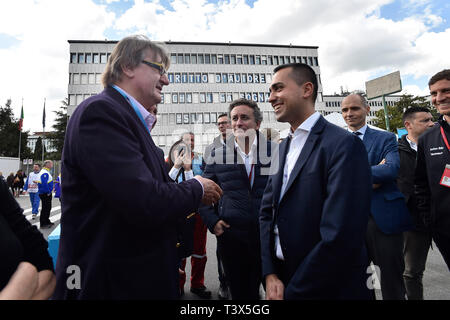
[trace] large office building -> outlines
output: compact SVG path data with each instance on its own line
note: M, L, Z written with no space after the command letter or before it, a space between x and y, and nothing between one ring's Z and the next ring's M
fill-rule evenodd
M205 146L211 143L218 132L216 124L218 115L227 111L231 101L240 98L246 98L257 102L263 114L262 128L271 128L281 132L290 126L285 123L278 123L274 116L273 110L268 101L270 85L274 68L278 65L287 63L300 62L310 65L316 72L319 84L317 102L317 110L325 110L323 99L318 52L318 47L308 46L253 44L226 43L172 42L165 42L165 46L170 54L171 64L168 74L170 85L163 88L162 100L158 107L158 123L151 133L156 144L163 149L166 155L171 145L186 131L194 132L196 137L195 151L203 152ZM101 84L101 76L108 58L117 41L87 41L69 40L70 48L69 83L68 87L69 115L85 99L100 92L103 88Z

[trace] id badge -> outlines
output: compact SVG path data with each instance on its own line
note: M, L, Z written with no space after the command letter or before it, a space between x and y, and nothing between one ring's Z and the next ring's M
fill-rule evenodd
M450 188L450 166L448 163L446 166L440 182L440 185Z

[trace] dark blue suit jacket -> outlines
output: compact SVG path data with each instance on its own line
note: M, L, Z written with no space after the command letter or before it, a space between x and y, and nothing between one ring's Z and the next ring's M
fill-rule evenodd
M110 87L99 94L86 100L76 108L68 124L62 159L62 204L61 237L56 269L57 285L54 298L59 299L176 299L178 295L178 269L176 220L198 209L202 195L202 186L194 179L180 184L170 183L160 151L155 145L149 133L129 103L114 89ZM73 273L67 273L67 268L72 265L78 266L81 272L81 289L68 289L66 282ZM68 283L75 283L73 276Z
M369 299L369 292L366 285L367 277L367 253L365 247L365 238L370 207L371 181L367 154L360 139L320 117L311 131L292 172L282 199L280 197L288 140L283 141L280 146L280 170L269 179L263 197L260 214L260 229L263 276L277 272L274 244L274 223L278 225L280 240L285 260L284 265L288 275L284 295L285 299Z
M377 225L383 233L390 234L399 233L411 229L413 225L411 218L405 203L404 196L399 190L396 184L397 175L400 164L397 141L395 135L392 133L374 129L367 127L366 131L363 138L363 142L367 151L372 173L372 183L382 185L378 188L372 190L371 213ZM378 165L384 158L387 162L382 165Z

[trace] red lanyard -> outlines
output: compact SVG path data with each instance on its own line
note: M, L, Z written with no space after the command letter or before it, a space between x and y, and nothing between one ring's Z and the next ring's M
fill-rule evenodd
M449 151L450 151L450 146L444 131L443 127L441 125L440 129L442 137Z
M254 165L253 163L251 166L251 169L249 175L249 181L251 185L252 182L252 177Z

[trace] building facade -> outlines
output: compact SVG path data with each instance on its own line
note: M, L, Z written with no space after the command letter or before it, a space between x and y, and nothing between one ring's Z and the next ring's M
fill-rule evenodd
M350 93L343 93L339 95L323 95L323 108L319 111L325 116L334 112L341 113L341 101ZM370 108L369 114L366 119L368 124L373 125L376 118L376 112L384 108L383 105L382 98L380 97L368 101ZM389 95L385 96L386 106L394 106L396 102L400 100L402 96L400 95Z
M301 62L310 65L316 72L319 84L316 108L320 111L325 110L318 57L318 47L304 46L256 44L222 43L175 42L166 42L165 46L170 54L171 65L168 71L169 85L163 88L162 100L158 107L158 123L151 133L156 144L163 149L166 155L172 144L186 131L194 132L196 139L196 151L202 152L218 133L216 124L218 115L227 111L230 102L239 98L246 98L257 102L263 114L262 128L270 128L280 131L289 127L288 123L277 123L273 110L268 101L270 85L274 67L286 63ZM102 91L101 76L108 58L117 41L87 41L69 40L70 54L68 96L68 111L69 117L77 106L85 99Z
M36 144L38 139L41 138L43 143L45 147L46 152L56 152L56 148L54 147L51 139L47 138L48 135L52 133L53 132L34 132L33 134L29 134L28 137L27 141L27 145L33 153L35 150Z

